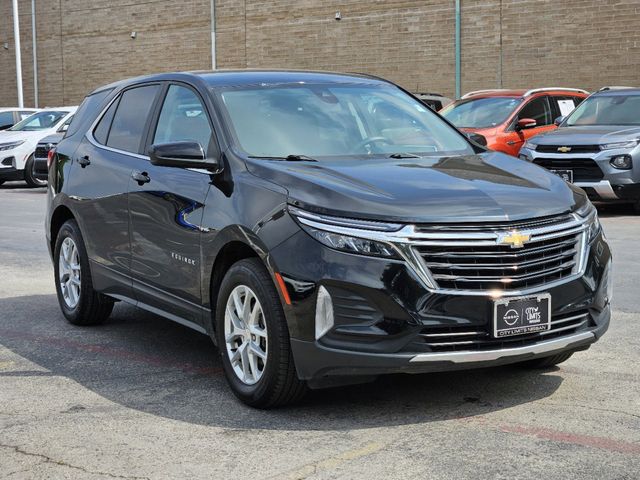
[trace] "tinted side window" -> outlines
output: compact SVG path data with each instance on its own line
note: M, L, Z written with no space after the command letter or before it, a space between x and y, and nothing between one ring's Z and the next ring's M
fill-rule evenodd
M536 120L538 126L543 126L553 124L552 116L548 102L547 97L540 97L530 101L520 112L517 119L531 118Z
M78 108L67 130L67 136L70 136L76 133L80 127L89 117L94 118L99 113L98 109L107 96L113 89L107 89L93 94L86 97Z
M160 87L156 85L145 86L133 88L126 91L121 96L107 139L106 145L113 148L135 153L139 152L143 134L145 127L153 102Z
M13 113L14 112L0 112L0 129L4 128L8 128L14 124Z
M191 89L176 85L171 85L165 98L159 118L153 141L154 144L181 141L194 141L199 143L205 152L208 152L212 138L212 132L205 108L200 99Z

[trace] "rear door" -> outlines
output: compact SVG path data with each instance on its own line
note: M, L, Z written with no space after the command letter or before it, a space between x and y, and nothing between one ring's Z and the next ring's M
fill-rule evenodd
M160 83L129 88L114 99L82 141L73 156L74 167L68 180L69 190L73 195L70 199L77 214L91 262L92 275L95 289L118 297L133 298L130 274L130 241L128 201L127 195L132 172L140 155L145 136L146 128L155 100L161 89Z
M131 231L132 271L134 291L139 302L151 310L157 309L177 321L187 320L191 326L202 324L200 264L201 260L200 236L205 197L210 186L211 176L207 171L179 168L154 166L147 157L137 160L133 175L138 178L130 183L129 200ZM147 145L180 141L198 141L206 152L215 150L213 130L205 105L197 91L188 85L179 82L166 85L147 135Z

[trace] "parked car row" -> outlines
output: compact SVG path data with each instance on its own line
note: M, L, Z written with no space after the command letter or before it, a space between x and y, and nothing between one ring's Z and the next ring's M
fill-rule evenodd
M36 166L35 154L37 146L42 139L52 134L64 134L74 115L76 107L62 107L60 108L48 108L36 111L27 116L28 110L19 110L17 114L25 117L14 125L0 132L0 185L6 181L23 180L30 186L43 186L46 182L42 174L37 175L35 170ZM11 111L15 119L16 111Z

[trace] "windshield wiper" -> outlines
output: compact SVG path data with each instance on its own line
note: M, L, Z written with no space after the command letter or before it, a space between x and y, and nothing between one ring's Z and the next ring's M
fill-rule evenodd
M266 159L271 160L294 161L300 161L317 162L317 160L313 158L309 157L305 155L293 154L285 156L258 156L260 155L253 156L249 156L249 158Z
M399 159L406 158L421 158L420 156L415 154L409 153L394 153L389 155L389 158Z

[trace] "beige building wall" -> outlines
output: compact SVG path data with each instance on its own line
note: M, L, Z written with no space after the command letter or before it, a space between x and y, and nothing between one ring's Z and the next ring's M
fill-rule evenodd
M219 68L297 68L365 72L388 78L413 91L434 91L453 96L455 75L454 34L455 17L454 0L216 0L217 59ZM592 89L611 84L640 84L640 0L462 0L462 91L499 87L569 86ZM41 105L75 104L92 88L121 78L160 71L207 69L211 68L210 0L91 0L37 0L38 51ZM0 105L16 104L16 96L11 0L0 0ZM20 0L24 89L27 106L33 103L30 0ZM129 38L132 31L137 32L137 39ZM334 20L339 10L342 20Z

